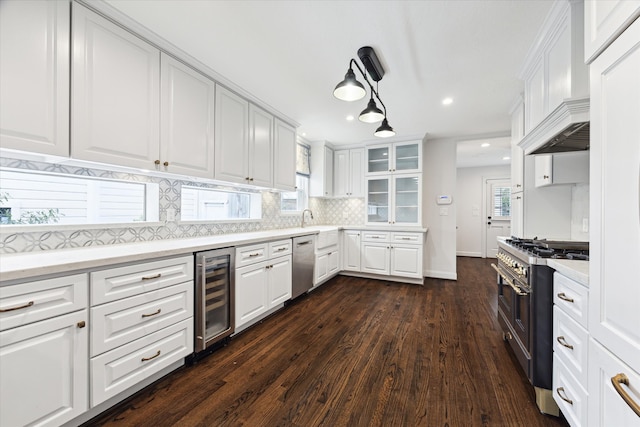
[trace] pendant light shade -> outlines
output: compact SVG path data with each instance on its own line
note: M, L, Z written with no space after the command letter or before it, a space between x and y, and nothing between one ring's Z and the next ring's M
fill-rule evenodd
M379 122L384 119L384 115L382 111L378 108L374 100L372 95L365 110L362 111L359 117L359 120L366 123L375 123Z
M350 67L345 76L345 79L336 86L333 93L335 97L341 100L348 101L355 101L363 98L366 94L364 86L359 82L357 80L352 68Z
M375 136L384 138L394 136L395 132L392 127L388 124L388 122L386 118L384 118L380 127L377 128L374 134Z

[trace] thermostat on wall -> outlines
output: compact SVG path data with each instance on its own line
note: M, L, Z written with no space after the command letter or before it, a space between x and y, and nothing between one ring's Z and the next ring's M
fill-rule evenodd
M437 198L437 204L440 205L447 205L452 203L452 197L449 195L438 195Z

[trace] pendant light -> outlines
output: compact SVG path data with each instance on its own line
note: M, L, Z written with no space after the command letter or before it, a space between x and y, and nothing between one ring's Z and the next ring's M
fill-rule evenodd
M378 108L373 98L373 93L368 103L367 108L360 113L359 120L366 123L375 123L379 122L384 119L384 115L382 111Z
M385 71L374 50L368 46L358 49L358 55L369 76L353 58L350 61L348 70L343 81L336 86L333 93L336 98L346 101L353 101L361 99L366 95L366 91L363 85L357 80L353 68L354 64L370 88L371 96L366 108L359 114L359 120L365 123L376 123L382 121L381 125L376 130L374 135L378 137L388 137L396 135L393 129L389 124L386 117L386 107L381 99L377 90L373 86L369 79L370 76L377 83L383 78ZM374 96L383 108L383 111L377 106Z
M388 124L386 117L385 117L380 127L377 128L374 134L375 136L384 138L394 136L395 132L392 127Z
M335 97L341 100L346 101L355 101L363 98L366 94L364 86L357 80L352 68L350 67L345 75L345 79L336 86L333 93Z

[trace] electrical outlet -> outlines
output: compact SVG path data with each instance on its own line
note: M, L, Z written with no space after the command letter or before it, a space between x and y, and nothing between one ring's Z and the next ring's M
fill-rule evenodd
M582 221L582 232L588 232L589 230L589 226L588 222L589 222L588 218L583 218Z

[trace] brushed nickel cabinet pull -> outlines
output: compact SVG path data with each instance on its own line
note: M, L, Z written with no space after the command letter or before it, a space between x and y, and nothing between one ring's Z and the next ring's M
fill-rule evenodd
M11 311L18 310L30 307L34 305L34 301L31 301L26 304L20 306L8 308L6 309L0 309L0 312L7 312Z
M80 328L84 328L86 326L86 322L84 321L80 321L77 323L77 327Z
M556 390L560 398L565 401L572 405L573 405L573 401L567 397L566 396L565 392L563 387L558 387Z
M623 373L619 373L611 378L612 385L616 391L629 407L640 417L640 404L634 401L632 397L623 389L622 384L630 387L630 382L628 377Z
M282 248L277 249L277 252L279 252L287 250L287 249L286 247L282 247Z
M158 274L151 276L146 276L142 277L142 279L143 281L156 279L161 277L161 273L158 273Z
M251 257L255 257L260 255L260 253L252 253L254 254L250 254L247 256Z
M156 312L148 314L141 314L142 318L151 317L161 313L161 309L159 308Z
M567 297L565 293L561 293L557 294L558 297L559 298L565 301L572 303L574 303L574 299Z
M572 350L574 349L573 345L568 344L564 336L560 336L556 338L557 342L561 345Z
M157 358L159 355L160 357L161 352L159 349L156 354L150 357L146 358L142 358L141 361L143 362L151 360Z

